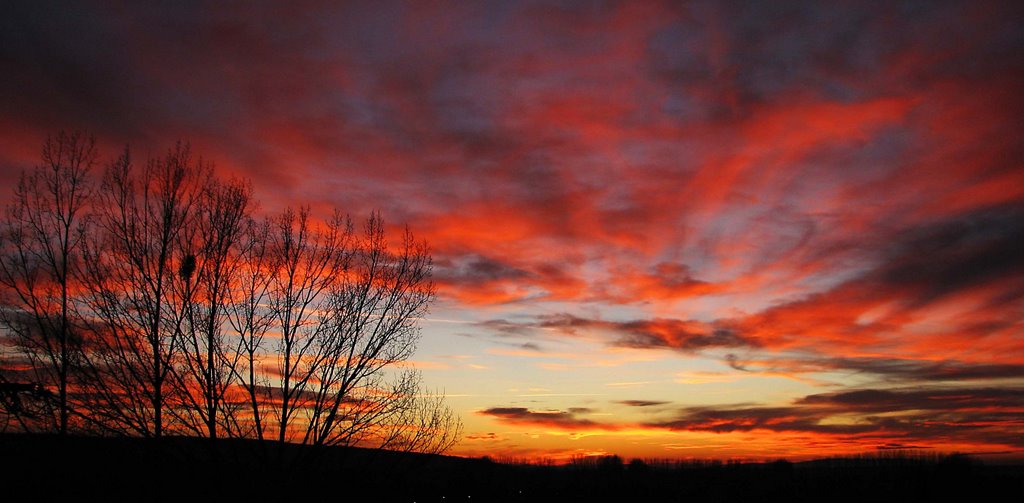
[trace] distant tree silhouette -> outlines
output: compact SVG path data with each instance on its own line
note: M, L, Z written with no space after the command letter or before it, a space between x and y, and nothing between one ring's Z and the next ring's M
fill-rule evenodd
M4 401L8 412L23 416L31 411L25 401L37 403L32 418L21 417L18 422L26 429L31 422L35 427L67 434L72 407L68 396L75 359L79 359L81 335L74 320L73 292L81 263L82 246L87 227L87 212L93 188L87 176L99 161L94 139L83 134L62 132L54 138L47 139L42 150L42 163L23 175L14 190L14 200L6 209L0 234L0 304L0 324L10 335L26 370L16 377L7 376ZM38 403L56 398L56 417L42 418L43 411L50 408Z
M383 219L375 213L358 227L340 211L319 222L305 206L262 219L253 216L252 190L246 181L218 179L212 168L182 143L138 166L127 149L106 167L95 193L89 175L98 159L92 138L63 134L45 145L42 166L22 178L3 222L0 284L3 288L0 319L17 351L5 356L0 379L0 411L27 430L47 404L57 404L53 429L66 433L72 411L81 424L104 432L150 437L172 434L258 438L315 445L354 445L438 453L451 447L461 433L461 422L444 403L443 395L423 389L421 375L406 364L420 337L418 324L435 295L429 249L407 230L398 242L388 242Z

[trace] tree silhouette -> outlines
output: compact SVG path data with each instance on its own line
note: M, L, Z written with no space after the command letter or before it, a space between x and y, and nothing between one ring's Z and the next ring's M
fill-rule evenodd
M274 312L266 308L270 294L271 278L267 272L271 267L270 240L270 222L266 220L259 222L250 219L246 223L241 239L239 265L234 280L228 284L228 297L233 300L226 305L226 316L232 335L236 339L235 350L236 357L231 367L232 375L244 392L251 415L248 421L249 428L242 432L261 440L265 438L263 401L269 398L268 390L272 389L269 377L262 371L268 357L265 353L265 339L274 321Z
M27 366L27 372L5 384L5 394L9 412L21 415L29 412L24 400L48 400L53 394L48 390L56 388L56 416L46 425L33 421L39 428L54 429L62 435L68 434L72 408L69 399L73 365L80 352L80 334L74 321L73 288L78 272L88 218L86 214L92 190L88 177L98 158L94 139L83 134L62 132L54 138L47 139L42 150L42 163L23 175L14 190L14 199L3 215L3 229L0 235L0 280L1 292L0 323L11 335L17 351ZM37 406L33 419L40 420L46 407ZM23 427L28 428L28 422L20 421Z
M178 273L183 292L185 325L180 354L183 372L176 374L179 394L185 406L180 409L186 425L211 438L218 438L218 425L228 430L237 429L233 405L225 401L234 377L232 369L238 364L238 352L224 337L223 330L227 317L230 286L236 280L243 257L240 249L243 233L248 223L251 189L242 181L223 182L211 177L202 191L196 209L194 225L185 229L185 237L181 241L181 262Z
M66 434L71 412L92 430L154 438L169 434L266 439L315 445L362 445L387 449L444 452L461 434L461 422L445 404L442 395L423 389L421 375L406 364L420 337L418 322L426 313L435 294L429 249L406 229L398 242L389 241L383 219L375 213L358 226L337 210L326 222L315 219L309 208L289 209L267 219L255 216L251 189L246 181L219 179L211 166L181 143L139 167L127 149L105 168L94 198L89 174L97 159L93 139L63 134L45 145L42 166L21 180L3 224L0 282L4 289L0 320L14 342L19 360L33 377L27 382L11 380L12 372L0 373L0 405L27 429L29 417L55 402L57 430ZM46 392L57 389L54 401Z
M161 158L150 159L141 170L134 164L128 149L110 165L104 175L96 218L99 229L89 237L85 279L86 301L92 326L92 353L98 360L95 377L89 381L91 395L102 398L96 405L103 408L106 424L116 430L126 430L145 436L161 437L165 429L168 392L186 321L186 308L191 302L187 278L177 274L187 256L181 243L186 229L195 224L196 203L211 172L211 167L193 158L188 146L179 143Z
M348 224L337 215L322 229L314 227L310 222L308 209L297 212L290 209L271 221L269 306L274 327L280 334L275 351L274 373L279 376L279 386L272 388L268 403L275 410L277 437L282 442L292 439L289 435L298 433L289 429L296 416L310 405L310 395L307 391L324 359L322 342L329 336L330 320L327 315L329 291L335 280L344 274L346 263L350 258L347 241L350 236Z

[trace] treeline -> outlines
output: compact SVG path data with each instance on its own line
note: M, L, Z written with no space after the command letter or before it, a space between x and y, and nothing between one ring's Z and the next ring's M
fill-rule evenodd
M764 463L681 460L622 460L615 457L578 458L566 465L510 464L479 459L348 448L328 448L233 439L217 442L218 449L208 449L205 440L193 438L167 438L157 442L134 438L102 439L91 437L60 438L52 435L0 435L0 468L8 494L28 494L45 486L47 499L181 501L196 497L196 484L173 484L166 481L202 481L202 498L242 501L308 500L324 494L336 495L340 487L374 488L371 497L384 501L449 501L524 502L611 501L742 502L753 501L816 502L1019 501L1024 487L1024 467L1017 465L992 465L959 455L871 456L792 463L784 461ZM309 459L296 469L290 461L284 471L276 459Z
M329 219L317 220L307 208L289 209L270 217L256 216L252 189L248 181L217 176L213 167L180 142L161 156L137 162L128 148L110 162L102 163L93 137L63 133L44 142L40 165L22 175L0 223L0 430L156 437L168 435L253 438L317 445L364 445L391 449L440 452L454 444L462 426L438 394L425 392L415 370L403 364L413 353L419 336L418 322L435 296L428 247L406 231L397 243L387 241L383 220L376 214L357 225L337 210Z

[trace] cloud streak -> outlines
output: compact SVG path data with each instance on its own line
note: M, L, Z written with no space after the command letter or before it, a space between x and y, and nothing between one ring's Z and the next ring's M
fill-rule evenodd
M534 411L527 408L513 407L496 407L478 411L480 415L493 417L510 424L552 428L562 430L574 431L581 430L616 430L620 426L611 424L600 423L581 417L593 411L588 408L570 408L564 411L560 410L550 411Z
M678 432L705 432L721 434L764 432L819 435L840 443L884 449L897 445L918 445L933 449L957 442L974 443L987 449L1021 449L1024 443L1019 434L1022 423L1019 412L1024 406L1024 390L1017 388L963 388L936 387L930 388L855 389L805 396L783 406L740 405L686 407L666 418L637 423L615 422L597 422L583 416L594 411L586 408L571 408L565 411L538 411L517 407L496 407L477 412L513 426L542 427L579 433L634 434L638 431L663 430ZM649 413L664 416L662 401L629 400L618 403L637 408L650 409Z

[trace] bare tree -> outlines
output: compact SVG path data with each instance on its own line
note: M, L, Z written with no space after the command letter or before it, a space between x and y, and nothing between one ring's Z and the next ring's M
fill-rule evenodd
M66 434L71 416L84 428L157 438L171 432L211 437L243 436L316 445L361 445L403 450L444 451L457 439L462 427L440 395L424 391L420 374L405 365L420 338L419 324L435 295L429 249L407 230L397 243L388 243L383 219L375 213L358 229L338 211L326 221L313 220L307 207L261 221L252 218L252 191L245 181L222 181L182 143L138 168L127 150L107 166L95 195L87 177L97 158L93 140L63 134L44 147L43 165L23 178L5 215L0 241L1 321L14 344L0 346L5 367L0 369L0 412L24 429L34 428L36 417L49 417L54 429Z
M344 273L335 279L327 296L328 305L316 343L315 380L305 441L318 445L351 444L373 435L390 420L413 410L416 403L409 400L419 393L419 374L412 372L396 375L387 371L411 357L419 337L418 321L425 313L434 295L434 285L431 280L431 259L425 244L416 241L408 231L396 250L389 249L383 222L379 215L373 215L366 222L361 232L353 238Z
M171 376L185 321L186 306L192 293L184 284L191 278L187 270L194 265L194 259L182 253L181 239L184 229L193 224L195 203L212 170L200 160L193 159L189 147L180 143L162 158L150 159L142 170L135 167L127 150L109 166L103 178L101 204L97 218L100 230L89 242L86 281L88 303L93 336L90 350L97 358L90 396L99 397L104 408L103 421L113 429L148 436L161 437L165 431L168 383Z
M304 208L296 212L289 209L273 221L268 247L271 258L268 300L273 319L273 328L281 332L274 352L276 363L272 371L279 385L270 388L272 395L268 401L276 416L277 438L282 442L291 439L290 427L297 413L303 413L311 398L309 388L322 362L321 343L330 327L328 323L328 293L339 278L344 277L350 256L348 242L351 236L351 223L338 215L321 227L311 223L308 209Z
M47 396L51 388L56 388L56 416L52 427L62 435L67 435L72 408L69 399L72 366L80 351L80 337L73 319L73 296L87 220L85 215L92 191L88 177L98 158L94 139L80 133L62 134L46 140L42 152L42 163L29 173L24 173L14 191L14 201L7 207L0 236L0 283L3 287L0 323L13 337L14 344L26 364L29 383L36 398ZM21 399L12 393L10 403L20 409ZM19 383L8 382L8 392Z
M419 372L407 371L403 375L396 390L390 395L395 397L388 414L378 420L376 426L368 430L373 436L370 443L385 449L409 452L442 453L446 451L459 441L462 431L462 422L445 403L443 394L429 392L422 387Z
M242 181L223 182L210 178L196 206L194 224L183 232L181 256L186 257L178 274L182 281L185 316L184 336L180 340L182 373L176 375L179 395L184 402L180 412L188 424L196 424L190 418L197 417L203 434L211 438L218 437L218 425L222 424L230 433L237 430L234 414L235 405L224 401L234 379L233 369L237 366L240 352L224 338L223 327L227 318L232 284L242 279L237 277L243 270L243 232L247 226L251 189Z
M254 227L244 274L240 275L230 319L243 356L235 372L248 394L257 437L263 438L268 415L274 418L272 426L279 441L289 440L316 445L369 445L392 449L447 450L461 430L461 425L439 396L423 393L419 373L400 367L412 355L419 337L418 323L434 296L429 249L407 232L400 243L392 249L385 237L385 226L379 215L372 215L357 233L348 219L337 215L321 226L311 221L308 210L288 211L261 227ZM266 333L281 334L272 344L263 344Z
M240 260L234 281L229 283L227 297L232 300L225 306L227 321L236 342L235 356L231 370L236 381L244 391L251 417L240 421L251 426L251 432L258 440L264 440L264 409L262 404L270 398L270 383L264 370L267 357L264 350L264 340L274 321L274 312L266 306L270 297L271 276L269 272L272 258L269 249L271 226L268 220L258 222L248 219L241 237ZM243 427L240 433L244 436L248 429Z

